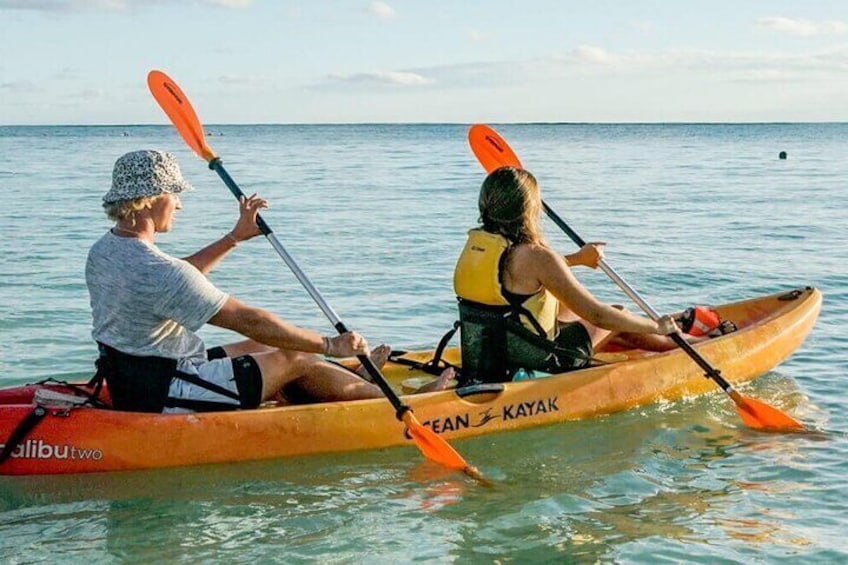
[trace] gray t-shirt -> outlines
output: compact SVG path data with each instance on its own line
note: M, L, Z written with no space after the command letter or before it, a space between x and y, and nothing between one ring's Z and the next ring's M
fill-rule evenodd
M125 353L140 356L154 356L199 362L206 359L204 342L195 333L222 308L228 296L217 288L196 268L186 261L165 254L154 245L135 238L122 238L109 231L90 248L86 266L86 277L93 317L92 338Z

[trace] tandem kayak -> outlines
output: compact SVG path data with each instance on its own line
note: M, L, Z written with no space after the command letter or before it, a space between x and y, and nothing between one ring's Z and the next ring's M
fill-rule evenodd
M0 475L85 473L145 469L243 461L414 445L403 425L397 421L391 404L384 399L291 406L266 405L254 410L172 415L136 413L68 404L53 397L75 393L67 385L42 383L0 390L0 448L11 441L17 444L0 467ZM599 351L597 356L606 363L576 371L516 382L477 385L404 397L421 423L449 440L605 415L662 400L673 400L720 390L681 349L660 353L631 350L614 353ZM799 347L811 330L821 309L822 297L820 291L808 287L714 307L723 318L735 322L738 331L697 344L695 349L733 383L746 382L772 369ZM428 376L422 369L409 366L432 359L433 351L406 352L401 359L387 363L382 372L397 391L404 392L402 385ZM445 350L445 360L459 364L460 353L456 347Z

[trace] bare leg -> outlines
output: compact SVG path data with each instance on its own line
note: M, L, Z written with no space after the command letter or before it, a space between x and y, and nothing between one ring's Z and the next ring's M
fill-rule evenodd
M263 379L262 400L272 399L280 389L285 389L285 395L291 400L298 403L355 400L381 397L382 393L378 387L360 378L343 367L322 360L317 356L307 353L272 349L271 351L252 354L260 368Z
M608 343L627 349L640 349L648 351L661 352L673 350L679 346L669 337L653 334L614 333ZM689 343L697 343L711 338L708 336L694 336L683 334L685 340Z
M654 351L658 352L667 351L677 347L669 337L652 334L616 333L611 336L607 343L623 349L639 349L647 351Z
M575 314L566 306L560 301L560 312L558 318L558 322L565 324L575 322L580 322L586 329L590 337L593 347L596 347L609 338L612 332L608 330L599 327L581 318Z

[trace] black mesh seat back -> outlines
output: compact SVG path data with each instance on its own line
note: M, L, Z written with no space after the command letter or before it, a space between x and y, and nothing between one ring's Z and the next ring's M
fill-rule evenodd
M506 316L509 312L509 307L488 306L460 299L459 304L459 314L461 326L461 350L463 379L467 381L494 382L502 382L508 380L507 371Z
M509 381L516 370L521 369L558 373L588 367L593 355L591 340L581 324L564 325L555 341L550 341L524 326L510 307L485 305L460 299L459 304L461 335L462 376L465 381L500 382Z

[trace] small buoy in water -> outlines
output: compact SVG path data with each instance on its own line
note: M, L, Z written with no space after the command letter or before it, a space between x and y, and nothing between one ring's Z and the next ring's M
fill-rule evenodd
M784 160L788 159L787 158L787 154L785 151L781 151L779 154L779 159Z

